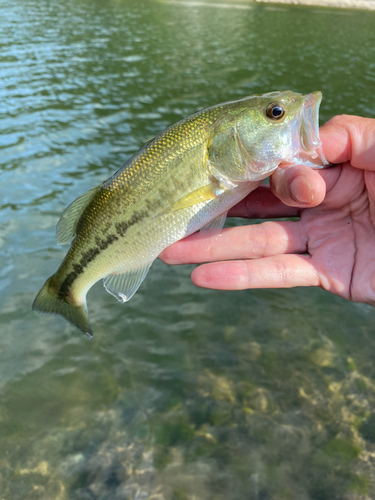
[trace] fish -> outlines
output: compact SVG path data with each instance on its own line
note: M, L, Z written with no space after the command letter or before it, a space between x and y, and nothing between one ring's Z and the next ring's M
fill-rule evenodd
M255 189L283 163L308 165L313 168L324 168L327 164L322 151L319 136L319 108L322 98L322 93L318 91L305 95L287 90L254 95L223 103L201 110L169 127L151 139L110 178L79 197L63 212L56 229L57 242L61 244L71 242L71 246L58 270L45 283L33 302L33 310L47 314L59 314L88 336L92 336L86 301L87 292L97 281L104 279L104 288L121 302L126 302L134 295L145 278L152 263L167 246L199 230L221 232L228 210Z

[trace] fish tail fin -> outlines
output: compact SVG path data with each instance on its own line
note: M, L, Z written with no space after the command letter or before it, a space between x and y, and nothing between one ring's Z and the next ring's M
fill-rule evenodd
M33 311L37 311L46 314L58 314L64 317L68 321L78 328L90 338L92 337L92 330L89 322L87 310L86 299L83 304L76 306L72 305L63 299L58 297L57 290L53 283L54 276L51 276L45 283L35 299L32 308Z

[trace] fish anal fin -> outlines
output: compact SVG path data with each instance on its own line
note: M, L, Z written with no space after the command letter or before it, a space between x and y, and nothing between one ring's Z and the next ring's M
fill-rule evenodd
M101 186L97 186L79 197L67 207L61 216L56 228L56 238L58 244L68 243L72 240L76 233L76 229L78 221L86 208L101 188Z
M106 290L115 297L119 302L127 302L136 292L146 276L152 263L151 262L139 268L109 275L104 280L103 284Z

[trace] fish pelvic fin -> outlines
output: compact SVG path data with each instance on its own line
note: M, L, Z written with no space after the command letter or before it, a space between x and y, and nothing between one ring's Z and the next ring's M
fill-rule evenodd
M46 314L59 314L72 324L82 331L87 337L92 338L92 330L89 322L87 308L85 299L83 304L76 306L71 305L70 303L63 299L58 297L57 290L53 283L54 276L51 276L45 283L35 299L31 310Z

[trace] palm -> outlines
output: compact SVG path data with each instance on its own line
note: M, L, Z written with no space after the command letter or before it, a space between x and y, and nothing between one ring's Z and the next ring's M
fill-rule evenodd
M375 221L374 198L370 195L372 185L368 182L374 173L357 169L346 163L326 173L328 188L325 199L318 207L302 210L299 224L302 235L306 242L306 247L312 265L318 274L321 286L325 289L350 300L365 302L375 302L375 293L371 286L371 278L375 270L375 263L373 257L375 249Z

